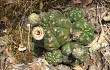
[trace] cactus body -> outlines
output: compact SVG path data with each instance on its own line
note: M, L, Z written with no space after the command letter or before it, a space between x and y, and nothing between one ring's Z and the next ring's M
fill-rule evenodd
M51 52L46 52L46 60L47 60L49 64L57 65L62 62L62 54L60 50L55 50Z
M81 11L77 8L70 8L66 13L67 16L70 20L72 22L76 21L82 18L83 15Z
M94 29L93 29L91 24L87 23L84 19L80 19L79 21L73 23L72 25L72 29L73 33L72 31L74 37L76 38L78 42L84 45L88 45L88 43L90 43L94 38Z
M65 63L67 63L71 65L71 64L78 63L85 61L87 53L87 48L85 48L85 47L74 42L70 42L66 44L62 47L61 51L62 49L63 61Z
M61 13L60 12L55 10L56 11L52 11L47 13L42 13L41 16L41 26L44 28L45 34L43 42L44 40L44 48L48 50L53 50L57 49L68 41L70 32L69 31L70 26L71 22Z
M72 58L72 45L75 44L71 42L66 44L65 44L61 49L63 57L62 56L63 60L63 63L67 64L71 64L70 65L75 62L73 61L75 60L73 56Z
M84 18L83 20L83 16L80 10L77 8L73 9L75 8L73 8L69 9L66 13L67 17L71 20L72 24L71 25L73 37L75 37L76 38L78 42L84 45L88 45L88 43L90 43L94 38L94 30L91 24L89 24Z

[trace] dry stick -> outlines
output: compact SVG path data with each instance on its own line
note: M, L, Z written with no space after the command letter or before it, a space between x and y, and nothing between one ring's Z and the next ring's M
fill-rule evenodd
M98 40L99 43L102 43L102 39L101 38L105 39L103 38L105 38L105 34L101 21L102 17L103 18L107 11L106 11L101 15L99 15L98 19L99 17L99 22L101 26L101 31L100 36Z
M28 33L28 49L30 53L30 27L31 29L30 24L28 24L28 30L29 28ZM31 5L29 6L32 6L32 0L31 1Z
M28 35L28 47L30 53L30 23L28 27L29 28Z
M101 39L104 34L104 30L101 22L101 17L99 17L99 22L101 26L101 31L98 41L98 43L101 43Z
M110 42L109 38L106 36L106 35L110 29L109 27L106 32L105 32L103 36L104 36L107 41ZM108 11L106 11L102 14L101 18L102 18L106 15Z
M46 62L44 58L43 61L43 70L46 70Z
M20 35L21 45L23 45L22 40L22 36L23 30L20 25Z
M99 37L98 36L98 40L99 40L102 34L103 29L102 26L101 21L101 17L99 17L100 15L97 15L99 23L100 25L101 23L101 33ZM98 14L98 11L97 11L99 7L98 6L97 4L96 9L96 13Z
M20 42L19 46L18 50L20 51L22 51L26 50L26 47L24 47L23 42L23 37L22 39L23 32L23 30L20 25L20 36L21 44Z
M1 70L3 70L3 62L1 60L0 64Z
M41 0L40 3L40 13L42 13L43 5L43 1Z
M110 43L110 39L108 38L106 34L107 34L110 29L110 28L108 28L104 35L105 39Z

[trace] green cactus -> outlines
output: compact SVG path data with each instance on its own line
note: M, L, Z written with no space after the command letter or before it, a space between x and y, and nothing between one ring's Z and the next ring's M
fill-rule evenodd
M80 19L80 20L73 23L72 24L72 29L73 33L72 31L73 36L77 39L78 42L84 45L88 45L88 43L90 43L94 38L94 30L91 24L87 23L88 22L83 19Z
M78 43L75 43L72 48L72 55L77 59L75 60L80 62L78 63L85 61L86 59L87 52L88 48L85 47L85 46L77 44Z
M63 62L71 65L71 64L78 63L82 62L86 60L87 50L87 48L83 46L78 44L75 42L70 42L66 44L62 47L61 51L62 49L63 61Z
M46 58L46 59L48 63L53 65L57 65L62 62L62 54L60 50L55 50L51 52L46 52L46 56L45 54Z
M79 8L71 8L67 10L66 15L70 20L72 22L77 21L82 18L83 15Z
M93 28L91 24L89 23L84 19L80 19L77 21L72 23L73 26L71 26L75 29L77 29L82 30L87 32L92 31L93 31Z
M43 13L40 15L41 21L41 25L43 28L45 32L45 35L43 40L44 44L43 44L45 49L50 50L48 51L58 49L59 47L63 45L69 40L70 34L69 30L71 23L61 12L54 10L55 11L46 12L48 13Z
M49 64L56 65L63 62L63 63L67 64L72 65L76 63L80 63L85 61L86 60L87 50L89 50L85 47L84 46L91 42L94 38L94 30L91 24L89 24L85 19L84 21L83 16L80 10L76 8L74 9L72 8L66 12L66 16L59 11L57 10L53 10L48 12L44 12L40 14L40 27L44 28L42 29L44 30L40 32L43 32L44 36L42 40L38 40L35 42L40 48L40 46L46 49L47 52L45 53L46 57L46 61L47 60ZM76 42L70 42L70 37L71 35L76 38ZM38 35L40 34L38 30ZM34 39L36 39L35 37Z
M60 49L62 50L62 54L67 55L67 56L71 54L72 50L71 47L73 43L71 42L66 44Z
M94 38L94 30L91 24L89 24L84 18L83 20L83 15L81 11L77 8L71 8L66 12L66 16L71 20L72 24L71 23L72 33L73 37L75 37L79 43L83 44L84 45L88 45L88 43L90 43Z
M65 44L61 49L63 57L62 56L63 60L63 63L70 64L70 65L74 63L75 58L73 57L72 56L72 46L75 44L72 42L68 42L70 43Z

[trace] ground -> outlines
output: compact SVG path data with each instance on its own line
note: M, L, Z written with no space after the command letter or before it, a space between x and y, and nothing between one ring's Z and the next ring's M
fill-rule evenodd
M40 59L36 57L30 51L30 50L19 52L17 49L23 44L24 47L29 46L30 42L32 37L28 35L28 26L26 29L25 25L29 23L27 18L28 18L29 15L34 12L34 13L38 13L38 14L45 11L53 10L53 9L62 11L62 12L66 11L69 7L76 7L80 8L84 15L84 18L88 20L93 26L95 30L95 39L86 47L90 47L87 59L85 62L80 65L76 65L72 67L66 66L67 65L62 65L54 66L50 67L50 70L110 70L110 10L109 5L110 7L110 1L108 0L69 0L69 2L68 2L65 0L52 1L50 0L47 1L43 0L38 1L34 0L32 1L28 1L16 0L18 1L10 0L1 0L0 3L0 70L40 70L41 67L44 70L48 70L48 68L46 68L46 64L47 65L45 60L43 61L39 61L42 60L46 57L42 56L41 58L43 59ZM92 47L94 48L91 48ZM25 60L26 59L28 60ZM37 62L38 61L40 62Z

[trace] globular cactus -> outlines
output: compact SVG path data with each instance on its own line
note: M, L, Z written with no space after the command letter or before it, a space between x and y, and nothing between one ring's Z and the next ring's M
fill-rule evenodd
M83 15L79 8L71 8L67 10L66 15L70 20L72 22L76 21L82 18Z
M71 26L75 29L77 29L87 32L88 32L92 31L90 32L94 31L94 30L91 24L86 21L86 20L82 18L83 19L79 19L78 21L72 23L73 26Z
M82 45L75 43L74 44L72 47L72 53L73 57L77 58L76 59L75 63L80 63L85 61L87 57L88 51L87 53L88 48Z
M40 47L42 47L46 49L46 54L45 52L46 60L47 60L49 64L56 65L63 62L63 63L67 64L72 65L76 63L80 63L85 61L86 59L87 52L87 48L85 47L84 46L91 42L94 38L94 30L91 24L90 24L85 20L83 19L83 15L79 9L75 8L75 9L72 8L66 12L66 16L59 11L57 10L53 10L48 12L44 12L40 14L40 27L42 27L41 31L39 31L38 27L34 27L33 30L32 34L37 34L38 36L40 35L44 35L39 39L38 37L38 40L36 35L35 36L33 35L33 38L38 41L35 41L35 43ZM76 38L76 42L70 42L71 35ZM38 33L33 33L36 32L37 29ZM38 32L42 32L41 34Z
M63 63L67 64L71 64L70 65L74 63L75 58L73 57L72 56L72 46L75 44L72 42L70 42L68 43L63 46L62 45L61 52L62 50L62 54L63 58L62 56L63 62Z
M40 18L38 14L34 13L33 13L29 15L28 19L31 24L35 24L39 22L40 22Z
M73 37L75 37L79 43L83 44L84 45L88 45L88 43L90 43L94 38L94 30L91 24L90 24L86 21L84 19L80 19L79 21L73 23L72 26L72 31Z
M71 32L74 38L75 37L76 38L78 42L84 45L88 45L88 43L90 43L94 38L94 30L91 24L89 23L84 19L83 20L83 15L81 11L77 8L73 9L75 8L70 8L66 13L66 15L71 21L72 22L71 27L72 31Z
M53 10L55 11L51 11L46 13L45 12L40 15L41 21L41 25L43 28L45 33L43 41L43 47L48 50L50 51L53 50L57 49L61 46L65 44L69 39L70 35L69 29L71 24L70 20L65 17L62 13L56 10Z
M48 63L53 65L57 65L62 62L62 54L60 50L55 50L51 52L47 52L45 53L46 59Z
M74 42L70 42L66 44L62 47L61 51L62 49L63 61L63 62L71 65L71 64L84 62L86 59L87 52L87 48L83 46L78 44L79 43Z

